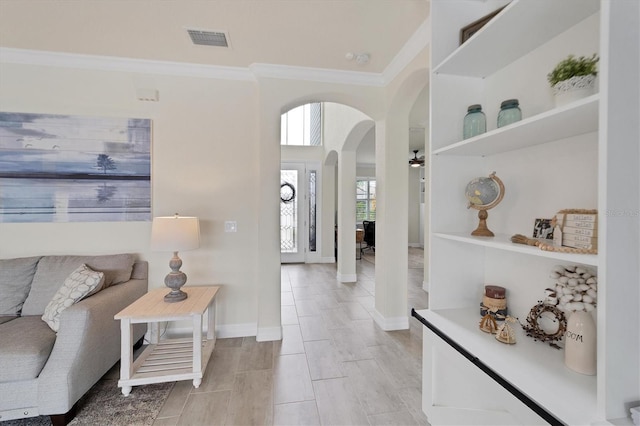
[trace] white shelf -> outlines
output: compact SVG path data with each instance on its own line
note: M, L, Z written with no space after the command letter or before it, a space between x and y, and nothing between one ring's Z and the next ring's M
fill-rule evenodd
M599 0L546 0L528 1L514 0L494 18L437 66L433 72L474 77L485 77L495 72L550 40L567 29L597 12L599 8Z
M193 371L193 339L167 339L156 345L151 344L139 355L132 367L133 373L130 379L120 379L117 386L134 386L145 384L185 380L202 379L215 345L215 340L202 340L202 346L201 369L198 373Z
M434 237L456 241L467 244L477 245L500 250L553 259L574 264L579 264L598 267L598 256L589 254L564 253L549 251L544 251L536 247L520 244L512 243L510 240L511 236L504 234L498 234L494 237L480 237L472 236L466 233L433 233Z
M507 126L452 144L434 151L433 155L486 156L516 150L578 135L598 131L598 121L599 93L588 97L525 119Z
M587 376L576 373L564 366L564 352L526 336L520 326L514 325L517 335L517 344L509 345L498 342L493 335L482 332L478 327L480 319L478 307L465 309L451 309L434 311L422 310L416 312L493 370L529 397L567 424L590 424L596 416L597 382L596 376Z

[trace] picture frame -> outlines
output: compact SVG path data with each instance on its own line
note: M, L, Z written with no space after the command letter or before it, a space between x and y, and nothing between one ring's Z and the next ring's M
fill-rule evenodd
M484 16L462 28L460 31L460 45L461 45L474 35L478 31L482 28L501 11L507 6L504 6Z
M536 218L534 224L533 233L533 237L535 238L548 239L553 240L553 236L554 229L552 223L552 219L540 218Z

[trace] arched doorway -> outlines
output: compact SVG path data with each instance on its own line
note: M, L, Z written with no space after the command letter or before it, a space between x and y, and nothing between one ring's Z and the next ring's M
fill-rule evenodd
M342 191L355 193L355 161L345 161L345 151L354 152L366 134L373 134L373 121L360 111L347 105L330 102L311 102L288 109L281 115L280 136L281 141L280 208L281 263L301 262L310 263L322 263L335 262L335 230L341 221L350 231L348 235L354 238L352 247L346 249L355 254L355 197L346 201L340 198ZM330 152L337 156L347 168L341 172L326 165L326 159ZM351 273L342 277L348 280L355 280L355 260L349 259ZM353 217L340 218L342 213L353 210ZM353 178L344 175L346 171L354 174Z

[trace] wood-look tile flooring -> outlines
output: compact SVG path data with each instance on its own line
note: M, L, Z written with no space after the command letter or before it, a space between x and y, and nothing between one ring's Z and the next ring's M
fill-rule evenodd
M153 425L429 425L421 409L421 325L411 318L409 330L386 332L379 330L370 315L374 307L374 264L358 260L358 282L346 284L337 281L335 264L282 265L282 308L283 340L274 342L257 342L255 338L218 339L200 389L194 389L191 381L177 382ZM409 308L427 308L427 294L422 289L423 269L409 269Z

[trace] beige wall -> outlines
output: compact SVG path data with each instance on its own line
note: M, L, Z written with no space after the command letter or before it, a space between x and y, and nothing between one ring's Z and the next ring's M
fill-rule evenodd
M219 284L223 286L219 299L217 316L220 336L258 335L263 341L280 337L279 201L278 195L280 158L279 131L281 113L295 106L311 101L330 101L350 105L377 121L385 115L387 90L380 87L262 78L251 80L232 80L72 68L68 67L2 63L0 67L0 107L1 111L148 118L153 120L152 173L152 216L179 214L199 216L201 223L201 249L181 253L189 284ZM103 253L132 252L150 262L150 288L162 287L171 253L156 253L149 250L150 222L116 222L112 223L68 223L0 224L0 258L42 254ZM135 90L140 87L158 89L160 102L141 102L136 99ZM238 233L224 233L224 223L227 219L237 221Z
M257 132L257 90L255 82L162 76L144 76L124 73L22 65L1 64L0 71L0 110L5 111L148 118L153 120L152 163L152 207L154 216L178 213L197 216L201 219L202 239L200 249L181 253L189 284L222 284L224 288L220 295L219 316L222 324L256 324L257 301L255 272L258 256L256 243L258 206L255 187L258 179ZM0 258L50 253L100 253L133 252L150 262L150 287L162 287L171 254L151 252L149 248L150 222L116 222L112 223L68 223L0 224ZM160 93L160 103L141 102L136 99L134 83L146 77ZM235 220L238 224L238 233L224 233L225 220Z

